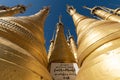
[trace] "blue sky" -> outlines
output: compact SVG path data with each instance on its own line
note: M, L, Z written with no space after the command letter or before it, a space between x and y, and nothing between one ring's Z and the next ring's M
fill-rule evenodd
M85 5L89 7L93 7L97 5L98 6L105 6L111 8L115 8L120 7L120 0L0 0L0 4L2 5L13 6L18 4L22 4L27 5L31 4L33 5L29 8L27 10L24 14L18 15L20 16L24 16L31 15L39 11L42 7L46 6L50 6L50 12L45 23L45 30L44 28L45 32L46 45L47 51L50 43L51 42L49 42L52 37L53 31L54 31L56 27L56 23L58 22L58 16L61 15L62 15L62 22L64 23L65 33L66 33L69 28L72 34L73 36L74 34L75 40L77 39L75 31L75 29L71 16L70 17L66 11L66 4L73 5L74 7L75 9L76 7L77 12L86 16L92 17L94 16L89 13L91 12L81 7L84 6L85 6Z

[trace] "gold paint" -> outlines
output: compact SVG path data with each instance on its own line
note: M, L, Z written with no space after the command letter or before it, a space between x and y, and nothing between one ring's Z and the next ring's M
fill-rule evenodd
M120 8L118 8L114 10L114 14L119 15L120 15Z
M105 11L100 7L98 6L96 7L95 7L91 9L90 9L92 14L93 14L105 20L109 20L113 21L120 22L120 16L115 15ZM89 9L88 7L87 9Z
M54 46L54 41L51 41L50 44L48 54L48 60L49 60L53 50Z
M22 5L18 5L4 10L0 10L0 17L6 17L15 15L21 13L25 12L26 8L26 6Z
M70 36L66 35L66 40L67 44L69 47L70 49L70 44L69 37Z
M120 50L120 44L119 46L120 38L120 23L112 21L102 20L102 21L89 18L86 17L76 12L73 7L69 6L68 10L67 10L68 12L72 17L75 24L78 38L78 64L80 68L80 70L76 78L76 80L111 80L119 80L120 78L120 54L119 56ZM73 14L71 13L74 12Z
M54 33L52 39L50 42L50 44L48 52L48 60L49 60L51 55L54 48Z
M9 29L7 32L9 32L9 34L11 33L12 35L9 35L9 40L13 42L13 41L20 46L25 49L35 57L44 65L47 67L47 56L45 48L43 42L44 44L44 37L43 39L44 35L42 34L44 34L43 30L44 22L47 16L48 12L48 8L43 8L45 9L40 10L40 12L34 15L27 17L26 16L24 17L13 18L9 17L5 17L1 18L1 23L2 25L6 25L8 26L13 25L13 28ZM16 39L17 35L18 36L23 40L21 41L20 39ZM7 37L8 35L5 35L4 32L2 32L0 33ZM13 29L14 33L9 31L10 30L12 30ZM38 30L37 33L37 35L35 34L36 32L36 30ZM27 25L30 26L29 28L25 26L27 26ZM34 29L32 25L36 26L34 27ZM24 42L27 41L28 41L28 43ZM23 22L21 22L22 19ZM37 36L39 35L40 33L40 36ZM8 24L3 24L6 23ZM12 36L13 35L14 35L14 37ZM25 23L26 25L24 25ZM20 23L19 21L20 20ZM2 23L3 22L5 23ZM31 30L33 31L30 31ZM39 46L41 47L38 47Z
M102 6L103 7L99 6L102 8L111 13L115 14L116 15L120 15L120 8L113 9Z
M44 44L44 34L43 30L44 26L44 23L49 11L49 8L47 7L41 10L36 14L31 16L17 17L1 17L0 20L0 57L0 78L2 80L44 80L52 80L52 79L47 69L48 62L47 57L47 56Z
M76 62L74 57L71 51L70 50L70 49L67 44L66 39L64 35L64 27L63 23L59 20L59 23L57 23L56 38L55 36L54 48L52 52L49 60L49 64L53 63L57 63L55 62L60 63L71 63Z
M67 31L69 32L69 45L72 52L76 61L77 62L78 62L77 59L77 47L75 43L74 39L70 32L71 31Z

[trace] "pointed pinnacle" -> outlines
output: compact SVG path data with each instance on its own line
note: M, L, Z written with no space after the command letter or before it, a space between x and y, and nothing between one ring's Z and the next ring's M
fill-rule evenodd
M66 37L68 43L69 41L69 35L66 34Z
M68 10L71 6L67 4L66 5L66 6Z
M50 10L50 6L44 6L43 9Z
M51 41L54 41L55 35L55 30L54 30Z
M72 37L72 36L69 29L68 30L68 36L71 37Z
M102 8L109 11L115 11L112 9L108 8L104 6L99 6Z
M11 8L12 7L1 5L0 6L0 10L6 10Z
M83 8L90 10L91 10L93 9L86 6L83 6Z
M20 7L24 9L25 10L21 12L21 13L25 12L28 7L20 4L18 4L17 7Z
M67 6L66 4L67 9L74 9L74 7L67 4Z
M66 10L69 14L71 9L74 10L74 7L67 4L67 6L66 4L67 10Z
M62 18L62 15L60 15L59 18L59 23L62 23L62 20L61 22Z

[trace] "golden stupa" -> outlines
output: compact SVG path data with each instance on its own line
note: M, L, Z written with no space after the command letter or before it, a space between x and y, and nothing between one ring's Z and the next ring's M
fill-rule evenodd
M90 12L104 20L92 19L94 18L89 18L78 13L74 7L72 6L67 5L67 11L70 15L72 18L76 28L77 38L77 46L76 44L73 37L70 32L71 31L68 31L67 40L64 34L64 26L61 20L61 16L59 17L59 21L57 24L56 34L53 34L52 41L51 39L49 48L48 52L48 56L47 54L45 46L44 31L44 24L46 19L49 12L49 7L45 7L35 14L30 16L26 16L14 17L14 15L21 13L22 13L26 10L26 6L22 5L17 5L19 6L10 7L6 7L4 6L0 7L0 80L55 80L59 79L55 76L54 77L50 74L56 72L57 76L61 75L63 75L62 76L63 80L70 80L70 78L73 80L86 80L120 80L120 22L120 18L119 14L120 12L119 8L111 11L110 13L108 8L103 7L99 6L96 6L93 8L84 7L92 11ZM64 71L71 71L71 73L69 74L64 73ZM60 71L63 72L62 74L58 72ZM78 68L77 63L80 69L80 71ZM79 70L78 74L76 74L78 70ZM58 78L61 80L61 76ZM76 71L74 67L76 67Z
M105 20L109 20L113 21L120 22L120 16L113 14L110 13L106 11L101 7L100 6L96 6L92 8L87 8L89 7L84 6L84 8L91 10L91 13Z
M107 10L106 11L116 15L120 15L120 8L113 9L105 7L106 6L100 6L103 10Z
M59 17L59 23L58 21L57 26L55 38L53 49L49 59L49 65L52 63L57 63L55 62L59 63L57 62L62 63L69 63L76 62L74 56L70 50L70 48L68 47L66 39L64 35L64 26L62 22L61 21L61 17Z
M54 48L54 41L55 43L54 38L54 34L53 32L53 36L50 42L50 44L48 52L48 60L49 60L51 55Z
M44 23L49 11L49 7L45 7L37 13L33 15L29 16L19 17L1 17L0 20L0 52L1 50L0 59L0 79L3 80L52 80L52 79L47 69L47 67L48 63L46 50L44 44L44 34L43 30L44 26ZM9 14L9 13L10 12L6 13ZM11 12L10 13L11 15Z
M78 44L78 64L80 68L80 69L77 75L76 80L120 80L120 57L119 53L120 49L120 38L119 40L120 34L120 25L119 21L101 20L98 20L86 17L76 12L76 9L73 8L73 6L67 6L67 12L71 15L73 20L76 27L76 30L78 38L77 40ZM116 20L118 19L119 20L119 16ZM97 14L99 12L98 10ZM115 20L115 17L114 18Z
M70 49L74 56L77 63L77 46L73 37L70 32L70 30L68 30L68 41L67 41L69 44Z
M14 16L15 15L20 13L24 13L25 12L27 7L23 5L16 5L18 6L10 7L4 6L0 6L0 17Z
M78 68L74 54L75 51L73 52L72 52L74 49L73 49L70 47L69 46L65 37L64 32L64 26L62 22L61 21L61 15L59 18L59 22L57 23L57 27L56 31L55 40L53 38L52 40L49 51L50 51L48 54L49 63L48 68L52 77L53 77L53 80L74 80L78 71L77 72ZM72 43L72 47L74 43L70 41L70 46ZM71 51L71 48L73 50ZM75 46L73 47L75 48Z

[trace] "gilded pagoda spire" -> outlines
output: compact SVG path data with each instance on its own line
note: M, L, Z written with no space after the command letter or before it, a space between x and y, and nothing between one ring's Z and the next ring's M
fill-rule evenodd
M119 15L120 15L120 8L116 8L113 12L114 14Z
M77 47L75 43L74 39L70 32L70 30L68 30L69 40L70 48L76 60L77 63Z
M51 55L49 59L49 65L48 67L50 71L50 73L54 80L69 80L67 79L71 80L74 80L78 71L78 67L76 63L76 61L73 54L70 49L66 41L66 39L64 33L64 26L61 20L62 17L60 15L59 20L59 22L57 24L56 34L55 38L54 47L51 53Z
M86 16L84 16L76 12L74 8L71 6L70 5L67 11L72 17L75 24L78 38L77 40L78 44L78 63L80 67L80 70L77 75L76 80L88 80L86 79L93 80L111 80L120 79L120 75L117 74L120 74L119 70L120 70L120 57L119 53L120 49L120 38L119 40L120 34L120 23L114 21L104 20L97 20L90 18L82 18ZM74 14L71 13L75 12L74 13ZM100 74L103 73L105 74Z
M22 5L17 5L17 6L5 8L5 6L3 10L0 10L0 17L4 17L11 16L21 13L25 12L26 10L26 6Z
M51 39L49 48L48 53L48 60L49 60L52 52L54 48L54 41L55 33L53 33L52 39Z
M49 12L49 8L47 7L44 8L34 15L30 16L18 17L1 17L0 20L0 52L0 71L1 71L0 75L0 79L3 80L41 80L43 79L48 80L52 80L47 68L48 63L46 50L44 44L44 34L43 30L44 26L44 22Z
M57 24L56 36L55 39L54 48L50 57L49 62L50 63L56 63L54 62L63 63L67 62L70 63L75 62L75 59L69 48L67 44L66 39L64 35L64 26L61 20L61 15L59 18L59 22Z
M70 43L68 33L66 36L66 40L69 47L70 47Z
M77 12L76 13L76 9L73 8L75 7L67 5L67 11L72 17L74 24L76 28L76 33L79 34L78 37L77 44L79 45L81 37L79 36L83 35L84 32L88 30L86 29L90 29L86 26L90 24L87 23L90 22L88 23L96 21L95 19L90 19L85 16L81 15ZM82 21L83 21L86 20L88 21L84 22L85 23L87 24L82 27L77 27L81 25Z
M72 17L75 25L77 26L79 21L81 21L83 19L88 18L82 15L80 15L75 11L77 10L73 8L75 7L67 5L67 11Z
M120 16L115 15L105 11L102 7L98 6L92 7L94 8L89 8L85 6L83 7L91 11L91 13L105 20L109 20L113 21L120 22Z
M102 8L111 13L112 13L116 15L120 15L120 8L113 9L102 6L99 6Z

